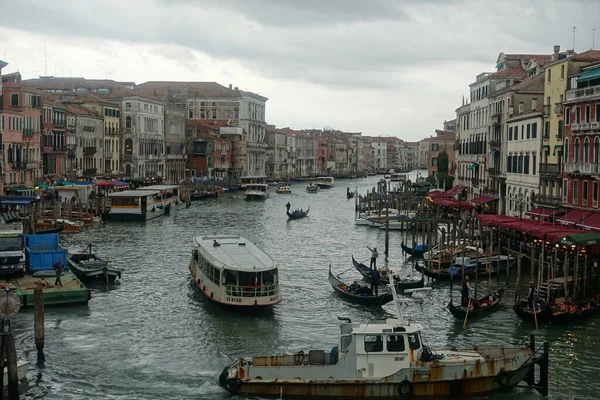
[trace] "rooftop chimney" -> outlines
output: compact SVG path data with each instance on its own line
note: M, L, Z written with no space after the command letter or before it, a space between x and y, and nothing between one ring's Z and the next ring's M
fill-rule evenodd
M236 91L240 88L238 87L234 87L234 91L235 89Z
M558 54L559 56L560 49L560 45L554 45L553 49L554 51L554 53L551 59L555 61L559 59Z
M232 84L229 84L229 88L231 91L232 87Z

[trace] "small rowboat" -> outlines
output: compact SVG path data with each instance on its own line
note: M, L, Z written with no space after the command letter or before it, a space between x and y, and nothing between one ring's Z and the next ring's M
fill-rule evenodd
M382 286L378 287L379 293L377 296L370 294L370 287L362 287L361 293L352 292L346 284L337 277L332 274L331 269L331 263L329 269L329 281L335 292L343 298L354 303L375 306L380 306L390 302L393 300L393 296L387 287Z

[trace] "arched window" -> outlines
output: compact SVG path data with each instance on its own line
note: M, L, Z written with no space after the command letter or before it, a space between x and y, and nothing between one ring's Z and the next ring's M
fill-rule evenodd
M569 158L569 139L565 139L564 144L564 160L565 162L569 162L570 161Z
M126 175L131 176L131 165L127 164L125 168Z
M577 138L575 139L574 150L574 162L579 162L580 160L580 142L579 138Z
M584 141L583 152L583 162L587 163L588 161L589 163L589 138L586 137Z
M126 128L131 128L132 126L132 121L131 116L127 116L126 119Z
M600 138L598 137L596 137L594 141L594 158L593 156L594 163L598 164L600 160L599 151L600 153Z

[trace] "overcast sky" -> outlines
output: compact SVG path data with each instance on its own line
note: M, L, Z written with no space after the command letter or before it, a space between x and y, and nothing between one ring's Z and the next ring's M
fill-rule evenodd
M268 123L297 129L330 127L347 131L359 131L366 135L396 136L412 142L430 136L447 119L453 119L463 95L468 95L468 86L478 73L494 70L498 52L550 54L554 44L561 44L561 50L573 47L573 26L577 27L575 50L579 52L592 48L592 29L597 27L595 48L600 48L600 0L563 1L545 0L516 1L400 0L87 0L0 0L0 58L10 64L3 72L20 71L25 79L45 75L112 79L120 81L176 80L215 81L226 86L230 84L268 97L266 115Z

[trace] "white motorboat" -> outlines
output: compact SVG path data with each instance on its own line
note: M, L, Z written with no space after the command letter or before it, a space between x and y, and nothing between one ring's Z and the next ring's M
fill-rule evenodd
M331 188L334 187L334 177L317 177L314 183L316 185L323 189Z
M213 236L198 236L194 238L194 248L189 268L194 282L203 294L211 301L228 306L255 309L265 308L277 304L282 301L279 282L278 270L272 258L247 239L237 236L217 235Z
M461 350L455 348L436 350L428 346L421 336L422 326L414 321L402 317L395 290L391 287L397 310L394 318L364 323L353 322L348 318L337 318L342 320L338 343L330 351L318 350L300 351L292 354L259 356L239 358L225 368L219 378L220 385L232 394L265 397L310 397L343 399L354 398L387 399L402 397L461 397L511 389L524 380L546 396L548 388L548 342L537 348L532 336L529 345L489 347L482 346ZM540 382L535 382L535 364L540 366Z
M269 197L268 188L268 184L264 183L265 184L253 183L251 184L247 184L246 187L245 198L248 200L264 200Z

